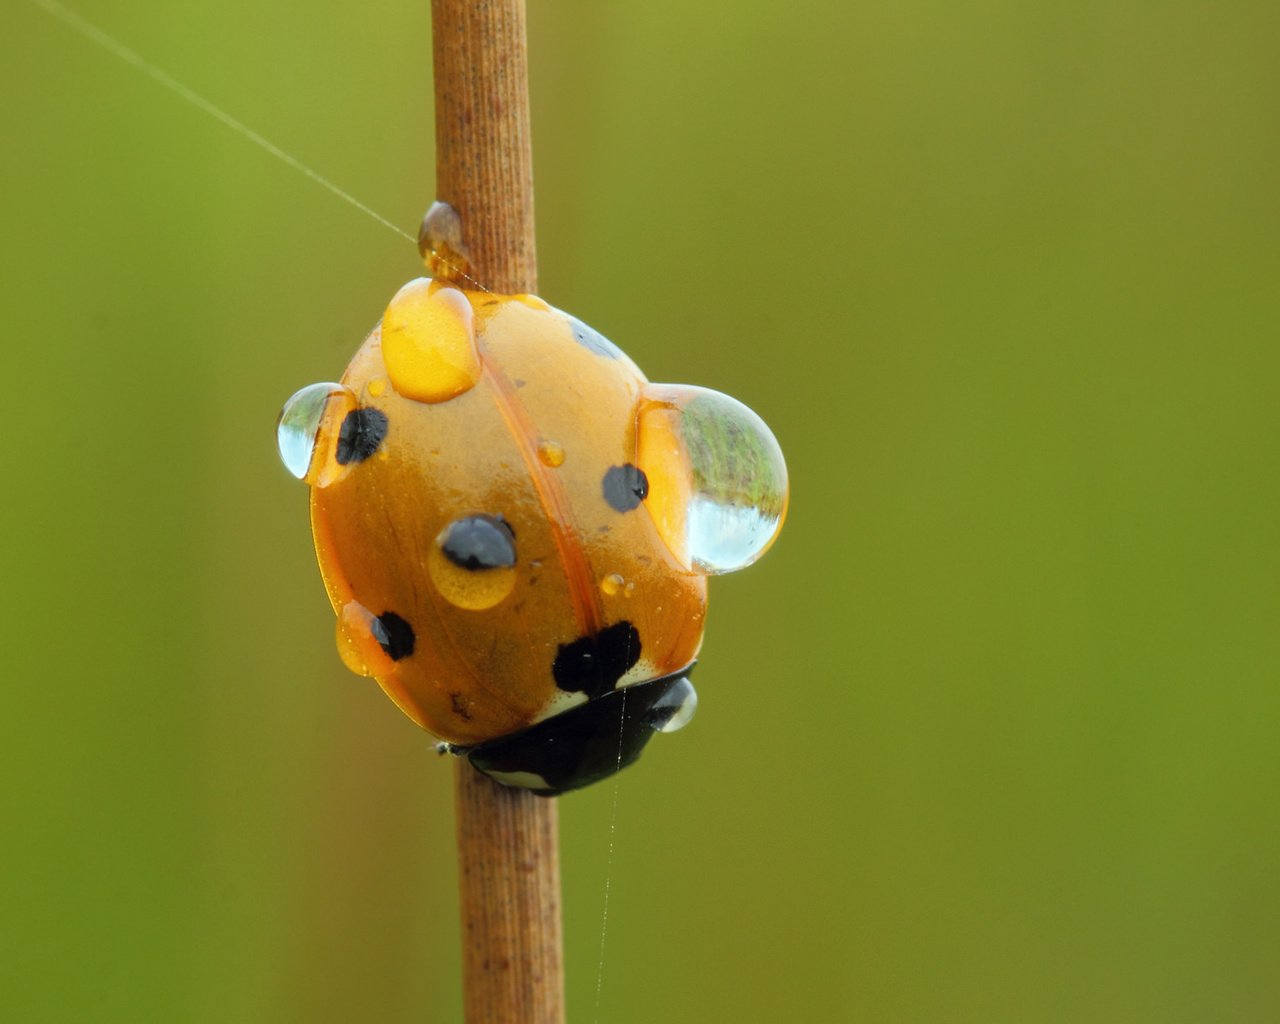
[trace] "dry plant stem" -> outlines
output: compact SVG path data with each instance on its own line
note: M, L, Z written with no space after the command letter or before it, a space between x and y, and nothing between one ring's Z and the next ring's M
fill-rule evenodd
M497 293L536 292L536 274L524 0L432 0L437 161L436 198L454 205L461 215L463 236L474 278ZM496 784L461 759L456 763L455 798L462 922L465 1020L470 1024L561 1024L564 1020L561 912L556 801Z
M557 812L555 800L533 796L528 791L499 786L460 759L455 770L455 802L463 931L464 1008L466 1024L561 1024L564 1020Z
M452 204L461 214L464 239L475 277L492 291L503 293L537 292L524 0L432 0L437 162L436 199Z

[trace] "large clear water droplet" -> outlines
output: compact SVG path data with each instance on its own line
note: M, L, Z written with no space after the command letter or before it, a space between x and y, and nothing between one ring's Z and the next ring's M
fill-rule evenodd
M678 385L650 385L644 390L639 405L638 462L650 485L644 505L672 552L685 566L712 575L740 570L758 559L772 544L786 515L788 486L785 462L774 435L760 417L736 399L709 389Z
M356 405L355 396L349 389L338 383L324 382L309 385L299 390L287 400L279 416L277 428L277 440L280 457L286 468L298 479L313 483L324 462L323 452L318 454L317 449L324 447L321 428L331 401L338 400L343 406L342 414Z

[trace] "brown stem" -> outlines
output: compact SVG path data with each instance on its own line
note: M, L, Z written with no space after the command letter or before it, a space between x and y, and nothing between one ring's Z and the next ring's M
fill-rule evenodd
M524 0L432 0L437 162L436 198L458 209L473 275L493 291L505 293L537 292Z
M524 0L432 0L437 162L436 198L457 208L473 277L498 293L536 292L536 274ZM561 912L556 801L496 784L460 759L456 764L455 799L463 939L464 1004L466 1024L561 1024L564 1020Z
M463 932L464 1003L466 1024L560 1024L564 1021L561 922L556 804L554 798L537 798L528 791L499 786L460 759L454 776Z

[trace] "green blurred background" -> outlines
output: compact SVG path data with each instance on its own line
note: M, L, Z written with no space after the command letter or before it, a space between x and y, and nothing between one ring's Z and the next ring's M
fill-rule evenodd
M1199 2L606 2L534 0L530 28L542 294L619 341L654 379L709 384L747 401L772 424L791 460L793 511L778 546L753 570L715 582L694 727L656 743L616 790L607 784L562 801L569 1007L572 1021L1274 1021L1280 1013L1280 715L1276 522L1280 308L1280 10L1274 2ZM334 377L417 260L407 243L23 1L4 11L0 104L7 445L1 521L6 668L0 716L3 811L0 1014L16 1021L456 1021L460 1015L449 769L375 687L342 669L308 537L304 491L277 464L272 434L278 405L298 385ZM410 231L433 195L428 4L247 1L181 4L79 0L78 10ZM600 1003L596 999L605 876L612 884Z

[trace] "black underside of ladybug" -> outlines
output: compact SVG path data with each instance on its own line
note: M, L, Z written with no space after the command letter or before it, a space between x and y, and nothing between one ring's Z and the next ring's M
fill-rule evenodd
M527 786L536 794L550 796L580 788L607 777L636 761L647 743L694 695L689 679L693 664L676 673L608 692L513 735L468 747L449 746L450 751L467 757L475 768L504 782Z

